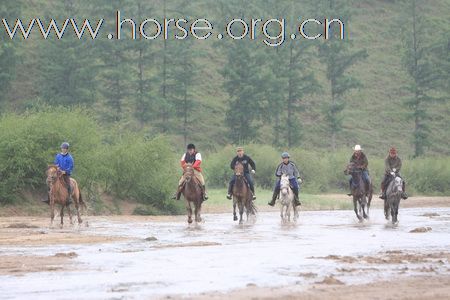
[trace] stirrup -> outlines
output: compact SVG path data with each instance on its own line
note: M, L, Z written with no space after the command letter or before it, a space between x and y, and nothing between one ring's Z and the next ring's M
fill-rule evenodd
M231 194L227 194L226 198L230 200L232 199L232 195Z
M252 196L252 200L256 200L256 195L253 194Z

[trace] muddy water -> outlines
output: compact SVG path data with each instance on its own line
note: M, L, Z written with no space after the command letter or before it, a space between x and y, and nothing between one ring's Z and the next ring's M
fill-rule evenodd
M371 221L359 224L352 211L332 211L300 212L300 219L296 225L281 225L279 216L277 212L260 213L255 224L240 226L233 222L231 214L204 214L205 224L188 227L183 221L147 223L137 222L113 221L96 217L90 220L90 227L78 229L79 234L125 236L130 240L104 244L84 245L56 245L41 247L28 247L0 246L0 255L52 255L63 252L74 252L78 255L64 271L28 273L22 276L0 275L0 299L74 299L105 299L156 297L169 294L192 294L215 290L222 291L244 287L248 285L273 286L292 284L307 286L321 281L329 275L346 284L366 282L400 274L415 275L425 271L435 274L450 275L450 263L446 254L441 257L426 254L450 252L450 208L417 208L400 210L400 224L394 228L386 222L380 210L371 210ZM385 259L390 253L405 254L405 258L400 257L396 261ZM409 231L421 227L431 227L431 231L416 234ZM424 255L424 259L409 260L408 256Z

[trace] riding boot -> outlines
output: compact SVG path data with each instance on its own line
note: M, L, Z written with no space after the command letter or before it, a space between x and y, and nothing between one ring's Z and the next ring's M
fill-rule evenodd
M299 192L298 190L294 190L294 196L295 194L294 201L295 206L297 206L301 205L300 201L299 200Z
M72 196L71 198L72 192L72 188L70 184L68 187L68 193L67 204L66 204L67 206L71 204L72 204Z
M202 186L203 197L203 201L204 201L208 200L208 196L207 194L205 185Z
M349 183L350 193L347 193L348 196L352 196L353 195L351 191L352 191L352 183L351 182Z
M254 187L251 188L252 196L252 200L256 200L256 197Z
M180 200L181 195L184 184L184 183L180 185L179 185L176 192L174 194L171 198L173 200Z
M273 193L272 199L271 202L267 203L269 204L267 205L274 206L279 193L279 189L275 189Z
M232 193L233 185L230 183L228 187L228 190L226 198L230 200L232 199Z

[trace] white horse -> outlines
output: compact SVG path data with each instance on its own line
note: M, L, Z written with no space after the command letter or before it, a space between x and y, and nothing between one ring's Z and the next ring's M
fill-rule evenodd
M298 217L298 213L297 208L294 203L294 198L295 196L292 189L291 189L289 180L289 176L283 173L280 180L280 195L279 197L281 205L280 208L280 214L282 222L285 223L290 222L290 211L292 206L294 214L293 220L296 221Z
M397 219L398 213L399 205L402 193L403 193L403 179L394 172L391 172L392 179L386 188L386 198L384 208L385 212L385 216L388 221L390 212L392 219L392 224L398 223L398 217Z

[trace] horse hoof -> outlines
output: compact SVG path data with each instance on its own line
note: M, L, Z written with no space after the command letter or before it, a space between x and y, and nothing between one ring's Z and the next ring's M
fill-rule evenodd
M188 219L188 223L190 224L194 221L192 219Z
M237 216L234 216L233 219L233 221L237 221L238 220Z

